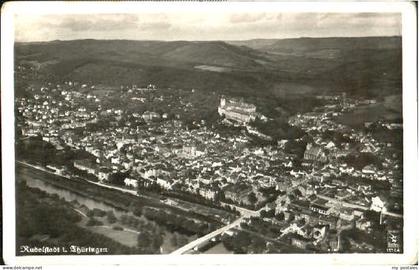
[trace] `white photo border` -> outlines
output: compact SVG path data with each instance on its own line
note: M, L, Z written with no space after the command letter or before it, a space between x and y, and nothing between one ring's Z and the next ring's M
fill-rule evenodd
M324 265L406 265L418 263L418 240L419 232L417 225L418 202L417 147L417 116L417 96L416 7L414 3L404 2L299 2L295 3L287 2L8 2L2 6L1 17L1 106L2 140L2 180L3 190L2 194L3 220L3 259L9 265L61 265L78 264L88 265L107 264L123 264L149 266L182 265L188 267L203 265L259 266L264 267L287 265L309 266L314 267ZM403 141L404 155L403 159L404 203L404 253L400 254L287 254L249 255L135 255L29 256L16 256L15 221L15 180L14 129L14 81L13 72L14 20L14 14L55 14L126 13L145 12L216 11L221 9L242 12L261 12L265 11L276 12L331 12L346 13L369 12L402 13L403 71Z

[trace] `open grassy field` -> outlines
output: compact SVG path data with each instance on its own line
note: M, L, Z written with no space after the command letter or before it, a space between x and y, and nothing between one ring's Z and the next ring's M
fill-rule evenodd
M227 72L231 70L225 67L212 66L206 65L197 65L199 66L195 66L194 68L204 70L216 72Z
M273 93L275 97L284 98L290 97L293 96L301 96L312 95L318 90L314 87L307 84L295 82L281 82L274 84L274 85L271 92Z
M137 239L138 233L131 231L119 230L115 230L110 226L93 226L91 227L86 227L86 229L95 233L103 235L119 243L128 247L136 247L137 245Z
M362 126L366 122L374 122L380 120L395 122L401 122L402 118L402 105L401 95L395 95L391 96L384 97L384 101L380 101L375 104L371 104L358 107L356 110L349 112L345 113L336 119L341 123L353 127L358 127Z

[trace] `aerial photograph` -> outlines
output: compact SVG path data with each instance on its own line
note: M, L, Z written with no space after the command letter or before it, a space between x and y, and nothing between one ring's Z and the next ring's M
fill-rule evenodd
M402 105L402 30L401 13L335 13L256 11L247 12L227 10L221 12L161 12L17 15L15 19L14 71L16 228L16 256L45 255L258 254L403 253L403 128Z

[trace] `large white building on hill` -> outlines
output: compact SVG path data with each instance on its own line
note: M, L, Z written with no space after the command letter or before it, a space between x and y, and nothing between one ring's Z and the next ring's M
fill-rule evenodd
M248 123L255 120L257 115L256 110L256 106L236 99L230 98L221 97L220 104L218 108L218 112L220 116L224 116L227 120L232 120L239 123L244 124Z

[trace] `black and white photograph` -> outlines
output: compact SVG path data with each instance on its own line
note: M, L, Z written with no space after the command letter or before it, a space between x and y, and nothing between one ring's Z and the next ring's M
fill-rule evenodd
M12 134L12 152L1 157L12 161L2 169L9 173L13 190L14 246L13 254L16 258L91 255L178 255L232 255L245 254L306 255L375 254L403 256L413 246L404 242L411 236L417 238L411 222L407 223L407 192L416 195L415 175L407 176L407 167L406 151L415 152L417 141L405 141L406 128L410 123L411 140L416 134L416 114L406 121L404 94L416 98L416 89L403 84L404 14L401 10L292 10L255 3L237 8L187 9L184 3L174 8L84 10L78 13L71 3L62 4L60 12L17 9L13 14L11 89L1 88L12 96L13 115L6 134Z

